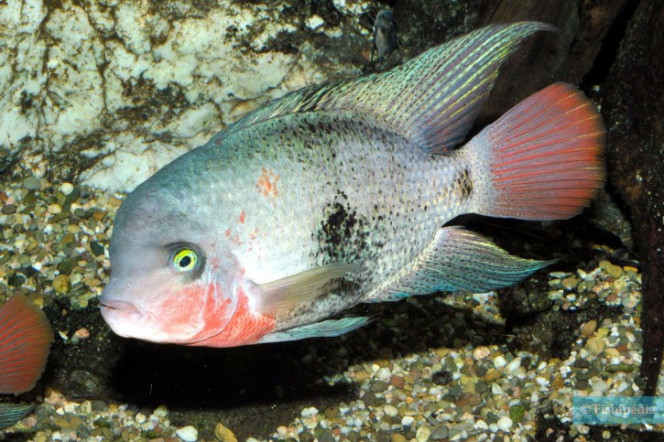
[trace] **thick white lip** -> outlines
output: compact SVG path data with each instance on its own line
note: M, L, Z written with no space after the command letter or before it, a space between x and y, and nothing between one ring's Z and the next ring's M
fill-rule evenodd
M102 316L115 334L125 338L133 338L158 343L189 343L186 337L174 335L170 332L162 330L153 313L143 309L132 302L113 300L103 296L100 300L100 309Z
M149 313L143 312L134 304L130 302L113 300L103 297L100 300L100 311L104 319L115 333L123 337L137 337L144 338L137 335L136 325L140 326L146 324L149 320Z
M100 300L100 309L103 317L108 321L107 316L111 318L121 316L127 320L136 321L140 321L144 315L133 303L122 301L109 300L102 297Z

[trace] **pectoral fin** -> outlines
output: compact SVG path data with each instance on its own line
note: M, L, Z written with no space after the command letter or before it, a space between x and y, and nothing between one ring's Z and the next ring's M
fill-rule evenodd
M262 293L260 313L278 315L289 312L304 303L310 302L330 291L330 283L341 278L348 273L358 268L359 264L334 263L315 268L268 283L258 285Z
M347 318L325 320L317 323L302 326L265 335L258 343L266 343L290 341L319 337L336 337L368 324L372 320L368 317L345 317Z
M380 295L374 297L369 301L391 301L401 299L405 296L427 294L439 291L457 292L463 291L480 293L512 285L536 271L554 262L525 259L511 255L484 237L458 226L452 226L439 229L429 245L415 261L398 276L397 280L384 290Z

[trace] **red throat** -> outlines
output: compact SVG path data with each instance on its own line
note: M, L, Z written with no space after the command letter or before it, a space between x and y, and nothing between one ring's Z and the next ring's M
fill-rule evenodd
M189 343L189 345L197 346L220 347L230 347L253 344L257 342L265 335L274 330L276 322L272 315L263 315L252 311L249 306L248 298L242 288L238 288L236 295L238 297L236 310L233 315L225 326L221 323L226 320L224 315L217 312L210 311L206 312L205 317L206 325L200 334L205 335L216 330L218 334L205 339Z

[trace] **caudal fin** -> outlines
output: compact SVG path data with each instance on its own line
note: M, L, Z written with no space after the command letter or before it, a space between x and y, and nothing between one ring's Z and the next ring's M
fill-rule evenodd
M562 83L556 83L527 98L509 111L471 140L468 147L475 163L484 164L484 170L480 173L488 183L487 190L477 203L477 212L490 216L537 220L567 219L577 214L588 205L604 182L603 152L605 141L605 129L600 115L590 100L574 86Z
M41 375L45 367L51 343L54 337L52 329L44 313L23 295L14 294L0 310L0 394L17 394L30 390Z

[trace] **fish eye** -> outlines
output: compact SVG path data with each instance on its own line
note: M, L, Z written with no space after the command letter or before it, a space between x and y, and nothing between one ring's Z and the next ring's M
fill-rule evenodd
M196 267L198 260L198 254L193 250L189 248L183 248L176 250L172 257L172 261L171 263L174 269L180 272L188 272L192 270Z

